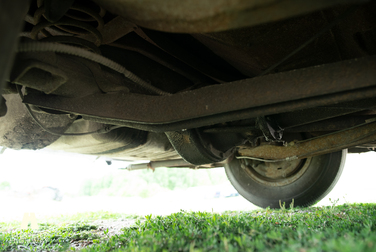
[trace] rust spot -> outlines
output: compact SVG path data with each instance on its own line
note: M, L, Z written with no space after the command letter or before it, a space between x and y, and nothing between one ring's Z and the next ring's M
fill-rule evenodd
M284 146L264 145L249 149L239 149L238 153L242 156L269 159L273 160L290 158L294 156L298 157L300 159L332 152L341 150L350 147L374 141L376 141L376 123L371 123L346 130L337 132L319 137L311 140L301 141L298 145L297 143Z
M190 144L191 142L190 137L187 135L183 135L183 139L184 143Z

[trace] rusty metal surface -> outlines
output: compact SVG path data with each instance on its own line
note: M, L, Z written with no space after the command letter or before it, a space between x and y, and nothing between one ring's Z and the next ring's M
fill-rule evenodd
M308 168L310 164L312 159L308 158L309 159L275 162L272 163L268 162L261 162L261 161L245 159L241 160L242 163L241 166L250 177L260 184L275 187L279 187L288 185L298 180L305 173Z
M238 121L242 116L251 117L245 109L253 109L262 108L261 113L270 114L296 110L309 106L313 107L360 99L375 96L374 90L366 90L375 88L376 82L376 57L373 56L303 69L223 84L214 85L191 91L165 96L155 96L125 93L107 94L94 94L78 99L34 94L25 97L25 102L39 106L83 115L148 124L163 124L216 115L220 116L219 120L226 119L226 112L236 112L237 116L231 118Z
M95 0L96 3L112 12L129 19L138 25L152 29L168 32L196 33L220 31L254 25L284 19L290 17L307 13L326 8L340 4L357 3L362 3L365 1L355 0L311 0L307 1L299 0L239 0L232 1L226 0L188 0L184 1L168 0L162 0L158 1L150 0Z
M273 160L296 158L300 159L324 154L340 150L359 145L376 140L376 122L372 122L368 124L337 132L312 139L303 141L291 142L286 146L263 145L255 148L241 148L238 152L240 156Z
M0 146L2 146L14 149L41 149L47 146L57 140L60 136L52 135L46 132L38 125L35 122L30 116L18 94L9 94L4 96L8 105L8 112L5 116L0 118ZM64 132L71 124L75 120L67 115L61 115L42 113L35 113L36 118L44 123L51 130L58 132Z
M251 161L247 163L247 167L251 168L258 174L267 179L283 179L291 175L299 168L300 164L300 160L293 160L290 162L283 161L279 162L270 163L254 160L248 160Z

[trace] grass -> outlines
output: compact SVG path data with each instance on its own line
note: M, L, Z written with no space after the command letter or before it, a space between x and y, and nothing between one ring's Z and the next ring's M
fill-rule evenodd
M148 215L143 218L103 212L59 218L39 224L39 230L20 230L16 228L19 223L0 223L0 251L20 250L25 251L71 251L76 249L70 246L74 242L80 241L84 246L83 251L297 251L301 252L322 251L376 251L376 204L347 204L340 206L301 208L297 208L273 210L268 209L249 212L227 212L222 214L202 212L188 212L182 211L165 217ZM97 225L92 224L93 219L117 219L126 218L135 220L133 225L123 229L119 234L110 235L108 229L99 230Z

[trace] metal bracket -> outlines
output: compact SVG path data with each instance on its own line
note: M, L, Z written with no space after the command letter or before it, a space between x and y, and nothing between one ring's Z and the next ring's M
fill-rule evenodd
M283 130L278 124L272 117L268 116L269 117L257 117L256 122L256 127L260 129L262 131L266 141L277 142L283 142L282 140L284 128Z

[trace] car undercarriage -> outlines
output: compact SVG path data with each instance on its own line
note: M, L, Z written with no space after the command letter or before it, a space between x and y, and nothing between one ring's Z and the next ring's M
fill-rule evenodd
M204 168L225 167L228 178L242 196L260 207L279 207L281 201L299 206L311 205L324 197L334 186L341 174L347 152L354 153L373 151L376 146L376 2L349 0L314 1L202 0L177 1L127 0L36 0L32 1L17 0L0 2L0 73L2 99L0 105L0 146L16 149L48 149L100 156L129 161L147 160L151 163L133 166L138 168L175 167Z

